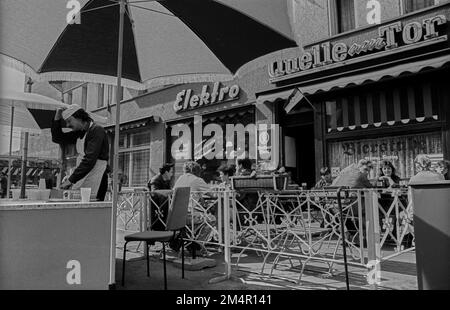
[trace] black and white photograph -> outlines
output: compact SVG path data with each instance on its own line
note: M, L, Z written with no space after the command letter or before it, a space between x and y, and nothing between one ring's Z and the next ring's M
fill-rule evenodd
M450 0L0 0L0 291L148 291L153 301L160 300L169 307L192 306L203 308L240 305L281 306L297 300L307 291L415 291L450 290L450 22Z

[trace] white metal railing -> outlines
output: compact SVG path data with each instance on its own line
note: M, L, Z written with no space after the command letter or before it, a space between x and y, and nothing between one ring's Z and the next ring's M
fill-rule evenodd
M405 190L396 189L392 190L344 190L341 195L343 234L341 224L341 215L336 190L310 191L281 191L265 190L250 192L241 192L232 190L207 192L192 192L189 203L189 210L185 233L185 239L200 246L203 255L208 255L217 250L225 254L226 277L231 277L231 250L238 251L234 263L238 268L245 253L252 251L261 259L262 265L260 272L271 275L286 259L294 270L298 266L298 283L306 266L312 261L324 263L331 275L335 263L343 264L343 239L344 241L349 265L366 268L368 261L381 261L414 249L413 244L414 230L412 220L412 208ZM127 230L164 229L167 211L172 195L172 191L154 192L134 191L120 194L117 214L119 223ZM413 242L405 242L409 234ZM383 249L388 247L390 251L385 255Z

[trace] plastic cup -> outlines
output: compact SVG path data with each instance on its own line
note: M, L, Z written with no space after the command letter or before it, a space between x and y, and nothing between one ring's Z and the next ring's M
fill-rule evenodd
M82 188L80 189L81 195L81 201L82 203L86 203L90 202L91 188Z
M40 190L40 200L47 201L49 200L51 191L50 189L43 189L45 190Z
M21 189L20 188L18 189L11 189L12 195L12 199L15 200L19 200L20 196Z
M28 189L30 190L26 190L26 193L28 200L39 201L41 199L40 196L40 190L36 189Z
M39 181L39 189L41 190L45 190L46 188L46 182L44 178L41 178Z

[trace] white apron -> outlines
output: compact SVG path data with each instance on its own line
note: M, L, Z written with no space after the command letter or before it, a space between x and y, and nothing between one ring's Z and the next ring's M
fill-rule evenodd
M91 188L91 196L96 196L103 176L107 166L107 160L97 160L93 168L84 178L80 180L72 186L72 189ZM82 139L77 139L76 147L78 154L76 162L78 167L81 162L85 154L84 151L84 144L87 132ZM92 125L91 122L89 129Z

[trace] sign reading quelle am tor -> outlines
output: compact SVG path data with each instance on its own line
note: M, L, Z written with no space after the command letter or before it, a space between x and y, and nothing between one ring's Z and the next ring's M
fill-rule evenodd
M333 45L329 42L315 45L308 51L304 53L299 57L275 61L269 64L268 71L271 82L275 82L304 74L313 69L321 67L324 68L341 63L347 60L371 53L380 52L389 52L397 49L401 51L400 47L419 45L429 40L429 43L440 42L448 39L447 35L439 35L438 27L447 23L447 19L445 15L439 15L434 17L423 19L422 22L416 21L408 23L403 27L401 21L382 26L378 28L378 37L366 40L363 42L350 44L350 46L342 42L338 42Z
M225 86L221 86L220 82L215 82L211 90L210 89L210 85L204 85L200 94L195 94L193 89L189 89L183 90L178 93L175 101L173 107L176 112L180 112L193 109L204 107L210 105L216 104L239 99L240 89L239 85Z

